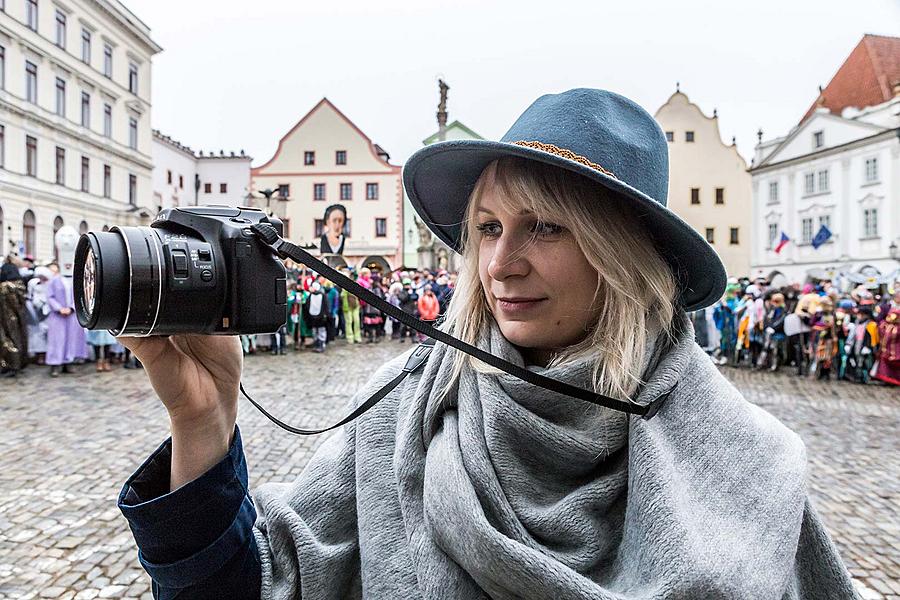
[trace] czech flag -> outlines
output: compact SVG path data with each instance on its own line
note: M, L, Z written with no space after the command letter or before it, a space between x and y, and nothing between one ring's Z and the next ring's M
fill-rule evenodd
M775 253L779 253L783 248L791 239L782 231L780 241L774 249Z

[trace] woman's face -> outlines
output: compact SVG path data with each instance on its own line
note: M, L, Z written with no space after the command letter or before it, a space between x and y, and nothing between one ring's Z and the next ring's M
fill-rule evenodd
M326 223L329 233L335 236L341 234L344 226L345 218L343 212L339 210L333 210L328 216Z
M559 225L538 223L534 214L513 214L502 209L493 186L488 185L483 192L475 218L478 231L475 239L479 249L479 275L489 307L505 337L516 346L537 351L528 354L538 362L544 362L553 351L573 345L583 340L597 320L600 308L591 306L598 283L598 273L589 263L569 230Z

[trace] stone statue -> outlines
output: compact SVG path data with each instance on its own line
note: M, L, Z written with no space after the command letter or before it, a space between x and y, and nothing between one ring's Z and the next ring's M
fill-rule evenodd
M419 238L419 248L422 249L431 247L433 239L433 234L424 222L420 221L417 217L414 216L414 221L418 230Z

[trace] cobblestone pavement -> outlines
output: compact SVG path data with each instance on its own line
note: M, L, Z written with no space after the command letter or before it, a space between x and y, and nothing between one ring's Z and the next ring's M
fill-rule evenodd
M150 598L149 580L138 564L132 537L114 502L124 480L167 435L167 419L162 405L154 398L144 372L118 369L108 374L97 374L86 364L72 375L50 380L42 367L31 368L19 380L0 380L0 555L0 598ZM809 452L811 494L865 598L900 598L900 447L900 393L886 388L798 380L786 374L771 375L724 369L724 373L748 396L802 435ZM395 342L351 347L339 341L324 356L305 351L281 357L251 356L245 361L245 382L249 391L278 417L293 425L311 427L331 423L342 415L347 400L378 365L409 347ZM251 487L270 480L287 481L297 475L323 437L299 438L277 429L245 402L241 402L239 419L251 472Z

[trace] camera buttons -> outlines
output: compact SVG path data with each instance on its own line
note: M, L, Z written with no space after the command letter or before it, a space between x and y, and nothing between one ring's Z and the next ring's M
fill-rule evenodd
M211 270L205 269L201 271L200 276L201 280L205 282L210 282L213 278L213 274Z

